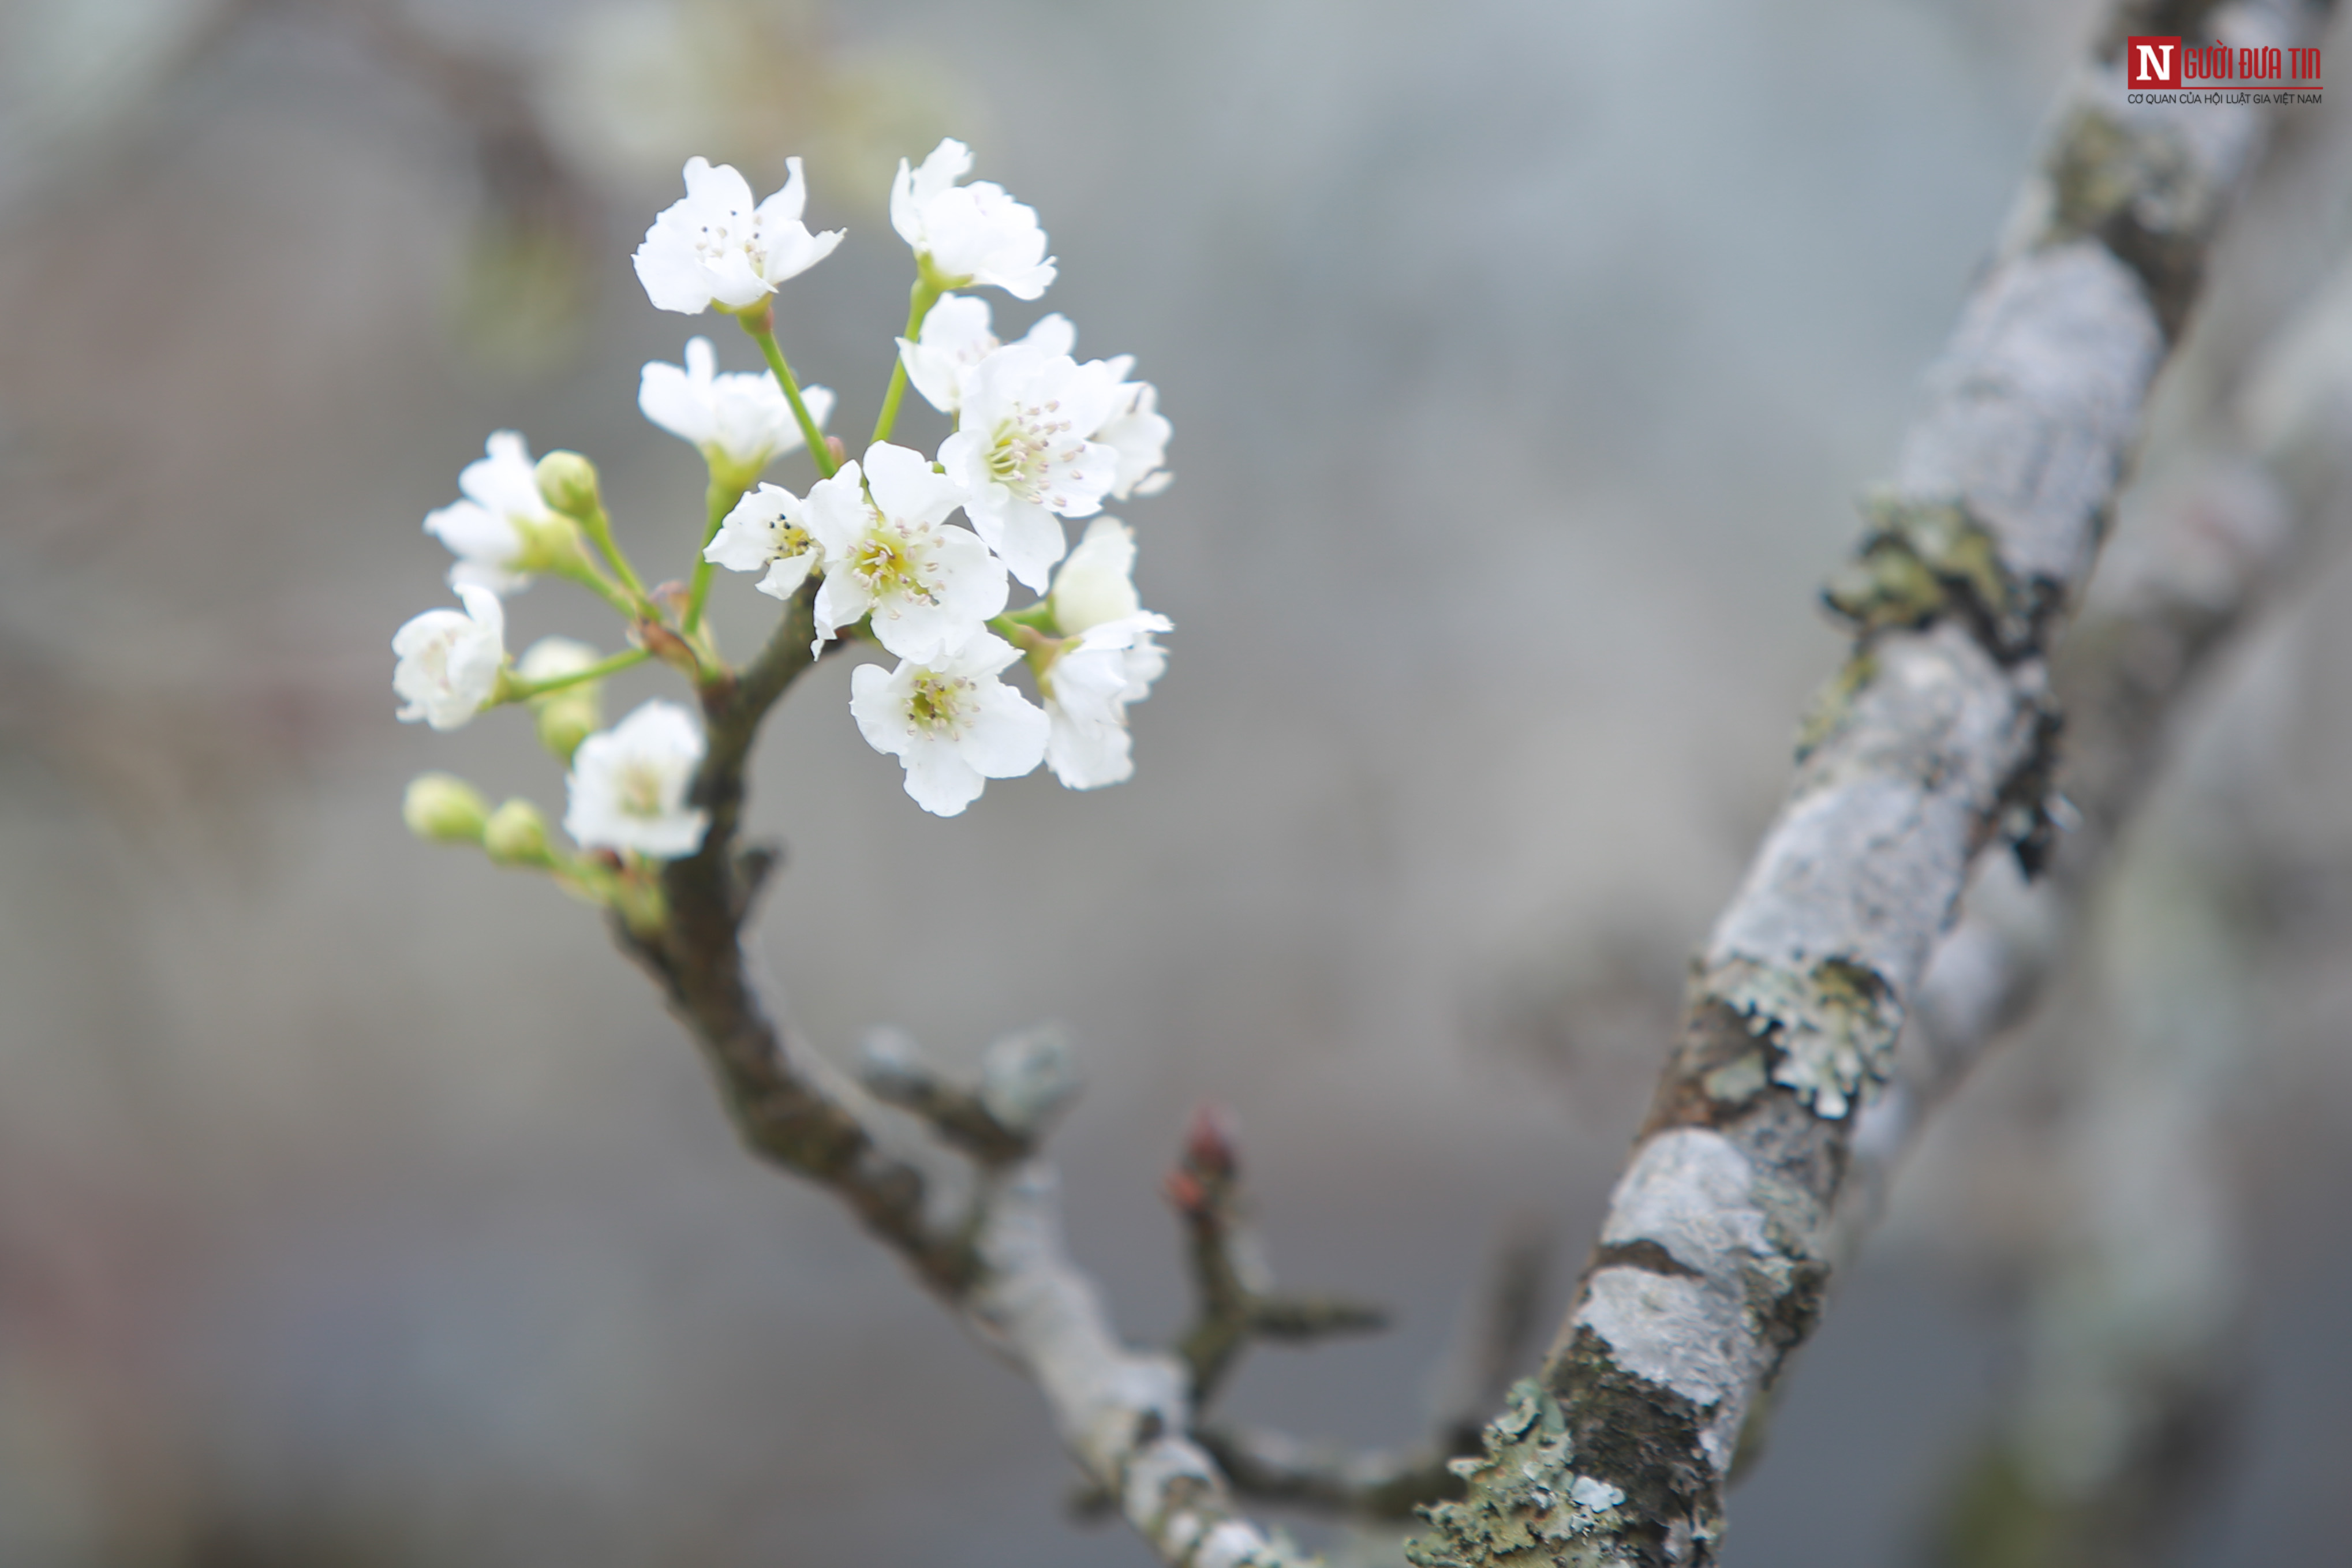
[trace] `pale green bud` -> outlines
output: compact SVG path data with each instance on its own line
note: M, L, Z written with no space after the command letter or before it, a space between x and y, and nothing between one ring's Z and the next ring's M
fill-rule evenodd
M596 471L588 459L575 452L560 450L548 453L538 462L534 475L541 498L554 511L573 517L586 517L602 509Z
M530 699L538 737L547 750L568 764L583 738L604 727L600 681L585 681ZM551 636L534 643L519 663L516 674L525 681L539 682L560 678L590 667L602 658L595 648L572 639Z
M551 511L532 518L515 514L509 517L524 545L513 562L514 570L530 573L560 571L582 557L581 526L572 518Z
M552 862L544 817L530 801L519 798L508 800L489 816L482 833L482 841L491 862L503 865L546 865Z
M403 802L404 822L415 836L428 841L453 843L481 843L490 810L485 798L473 786L449 773L435 771L419 775L408 784Z
M536 732L542 746L552 755L568 765L584 738L604 727L597 683L585 683L538 700L533 704Z

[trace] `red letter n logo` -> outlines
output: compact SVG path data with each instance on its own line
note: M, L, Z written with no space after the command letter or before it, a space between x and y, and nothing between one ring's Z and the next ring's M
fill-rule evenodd
M2126 83L2131 89L2178 89L2180 85L2180 39L2179 36L2131 36L2126 42Z

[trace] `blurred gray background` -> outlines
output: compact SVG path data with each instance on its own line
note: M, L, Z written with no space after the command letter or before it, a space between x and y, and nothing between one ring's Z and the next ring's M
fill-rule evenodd
M1795 716L1842 647L1811 608L2026 162L2043 108L2095 20L2085 0L1206 0L1157 8L1041 0L9 0L0 10L0 1563L9 1568L417 1564L1142 1564L1137 1542L1066 1519L1071 1479L1033 1393L974 1346L833 1206L738 1153L691 1051L589 913L539 882L406 837L401 786L435 767L562 809L562 779L510 714L445 737L392 722L390 632L445 599L446 554L418 528L494 428L593 455L637 559L682 573L700 513L699 460L635 413L636 368L709 331L729 370L758 365L740 335L651 309L627 257L690 152L737 162L764 192L805 153L814 223L850 237L778 301L785 345L861 431L887 373L909 268L881 210L890 168L951 132L1045 221L1062 279L1035 309L997 300L1001 326L1062 309L1088 353L1135 352L1176 425L1171 492L1131 507L1145 602L1175 620L1171 673L1134 717L1139 775L1113 791L1000 782L961 821L925 817L850 725L839 664L793 692L759 755L755 822L790 850L757 936L784 1006L838 1060L870 1024L901 1024L950 1061L1040 1018L1070 1026L1090 1085L1060 1140L1075 1239L1134 1337L1166 1337L1187 1314L1176 1228L1155 1189L1195 1102L1236 1106L1265 1230L1286 1281L1391 1302L1391 1334L1246 1364L1230 1407L1299 1432L1408 1443L1495 1250L1530 1223L1557 1239L1556 1309L1647 1094L1686 953L1730 888L1784 781ZM2352 1453L2346 966L2352 946L2352 581L2326 565L2228 663L2143 835L2191 871L2139 896L2206 910L2235 1054L2211 1104L2242 1284L2242 1403L2200 1487L2191 1553L2230 1563L2325 1560ZM2048 1257L2080 1053L2139 963L2126 932L1939 1132L1797 1375L1765 1463L1732 1502L1740 1568L1925 1562L1943 1496L2019 1365L2021 1303ZM2335 107L2291 117L2279 176L2242 217L2199 331L2239 350L2322 275L2347 227L2351 165ZM614 633L593 601L551 582L511 602L511 636ZM2190 433L2231 391L2222 351L2168 389L2170 427ZM729 579L714 600L727 645L751 648L772 605ZM666 688L639 672L611 711Z

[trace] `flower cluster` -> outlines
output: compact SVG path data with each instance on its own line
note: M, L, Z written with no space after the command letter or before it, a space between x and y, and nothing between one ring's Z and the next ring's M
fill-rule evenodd
M969 149L945 140L918 166L902 162L889 196L890 225L914 253L914 302L872 438L854 457L823 433L837 401L824 387L800 385L774 333L778 287L830 255L844 235L808 229L801 161L788 158L786 185L761 201L736 169L689 160L684 197L656 217L633 261L651 303L665 311L730 314L761 351L765 371L722 373L710 339L690 338L680 364L646 363L637 396L646 418L696 447L709 476L689 582L649 590L616 538L592 466L575 453L532 459L521 434L500 431L458 478L459 499L427 515L425 525L456 557L447 576L463 608L425 611L394 636L398 717L446 731L502 703L528 708L542 742L568 765L567 850L555 847L538 809L518 799L495 808L460 779L427 773L411 788L406 820L424 837L480 844L495 862L538 867L633 921L658 918L657 862L699 852L710 819L694 801L706 741L690 708L656 698L605 727L602 684L628 666L657 660L686 673L707 703L735 681L704 614L713 567L755 577L754 588L814 620L813 658L846 643L871 643L895 663L863 664L851 674L850 716L867 742L901 762L907 794L935 815L960 814L986 784L1045 767L1073 789L1118 783L1133 772L1128 712L1164 670L1167 618L1143 610L1133 586L1134 534L1103 508L1163 489L1170 426L1129 356L1079 361L1071 323L1048 314L1009 340L998 338L982 288L1036 301L1057 277L1037 214L993 183L971 181ZM510 659L502 600L542 575L572 580L620 613L629 647L610 656L570 638L549 638ZM931 453L890 439L908 385L951 427ZM797 490L763 479L772 464L801 451L817 473ZM1035 701L1004 679L1025 666ZM1085 536L1073 550L1065 526L1082 519Z

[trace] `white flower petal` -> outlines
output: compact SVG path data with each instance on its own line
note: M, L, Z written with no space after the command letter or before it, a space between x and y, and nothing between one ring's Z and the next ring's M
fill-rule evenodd
M1080 722L1055 701L1046 706L1052 726L1045 759L1059 781L1066 788L1082 790L1102 788L1126 781L1134 773L1130 736L1123 725Z
M830 557L845 553L867 528L873 511L864 496L862 469L858 460L851 459L842 464L832 477L817 481L807 496L799 521Z
M814 607L814 617L817 633L812 651L821 653L823 643L835 636L840 629L852 624L872 611L875 600L863 583L847 573L829 574L822 580Z
M698 209L739 215L754 208L753 193L746 179L732 165L713 165L706 159L698 155L688 158L682 173L688 201Z
M656 240L656 234L664 233L657 224L632 257L633 267L651 302L656 308L683 313L698 313L708 308L712 295L703 270L688 245Z
M964 758L983 776L1001 779L1023 776L1034 769L1044 758L1050 727L1045 713L999 681L982 685L973 699L978 714L961 747Z
M954 415L961 406L962 381L973 366L1000 345L990 328L990 307L983 299L948 293L935 302L924 319L917 340L898 340L902 361L917 391L940 412Z
M772 291L772 287L750 256L739 248L731 248L703 261L703 273L709 289L711 301L733 311L756 303Z
M863 736L875 749L888 755L900 755L914 731L907 712L907 695L912 674L908 666L902 664L898 672L887 672L874 664L860 664L851 671L851 712Z
M804 210L805 192L803 161L797 155L786 159L787 181L783 186L758 204L756 213L763 229L772 226L781 229L788 225L799 225Z
M645 364L641 371L639 407L649 422L698 446L710 439L712 423L707 376L698 386L691 372L667 363L655 361ZM697 339L689 346L689 360L694 344L708 346L706 340Z
M1094 626L1136 614L1141 606L1131 580L1136 552L1131 530L1116 517L1099 517L1090 522L1085 535L1055 577L1051 596L1055 622L1065 634L1076 635Z
M904 758L906 792L924 810L943 818L958 815L984 790L985 776L969 763L959 748L948 742L924 737L911 744Z
M449 574L453 586L474 586L502 593L516 591L530 581L521 566L530 545L525 529L562 528L538 493L534 465L520 434L510 430L494 433L485 443L486 456L468 464L458 478L462 499L427 514L423 525L458 558Z
M1036 321L1019 341L1021 345L1035 353L1047 358L1070 356L1075 345L1075 327L1060 313L1051 313Z
M698 851L708 827L708 812L687 804L687 796L704 753L704 737L688 712L675 703L656 699L643 705L617 726L583 739L572 759L564 830L582 846L635 852L654 858L677 858Z
M817 563L813 553L803 553L777 559L756 587L758 591L782 601L789 600L799 591Z
M908 522L928 524L940 522L963 502L963 491L955 482L933 470L930 461L915 450L886 443L876 443L866 453L866 482L877 505L886 516Z
M1013 577L1034 591L1045 592L1053 566L1066 554L1066 541L1059 521L1048 509L1031 503L998 497L994 503L969 508L976 531L1003 562Z

